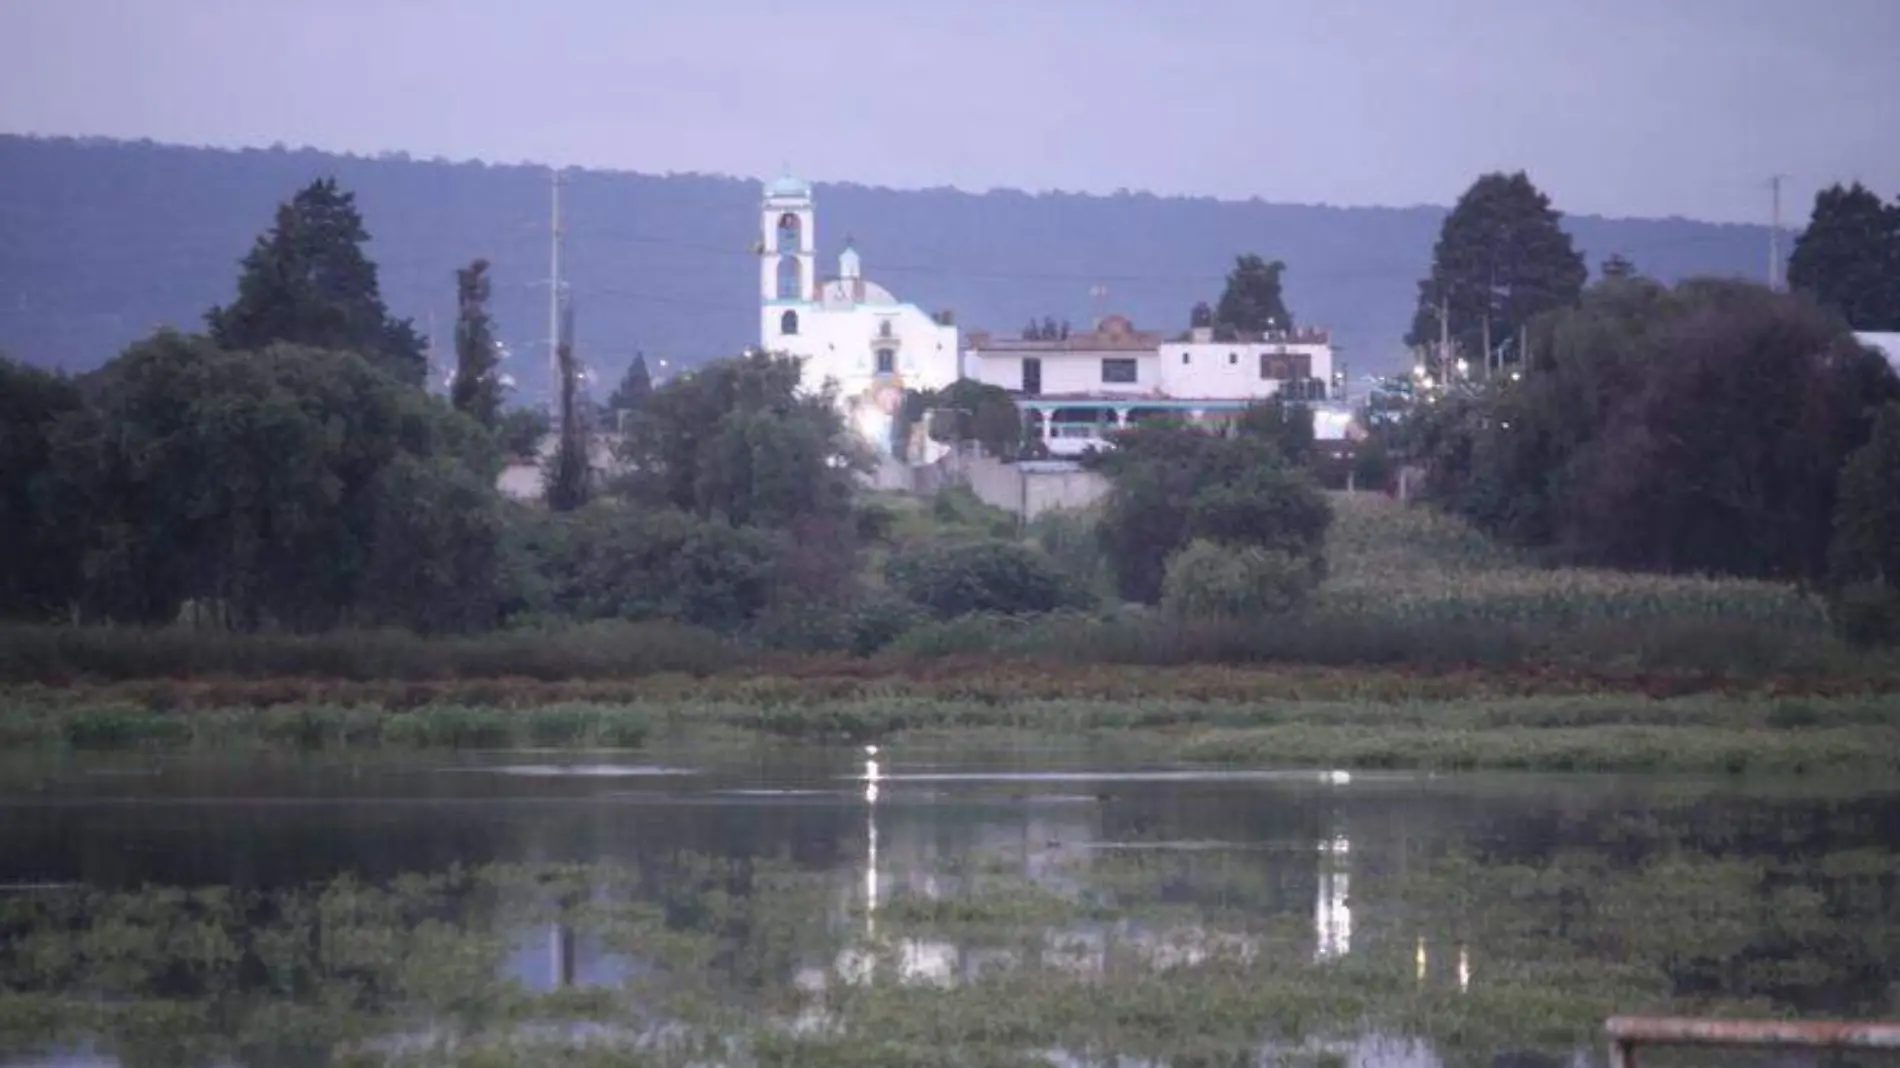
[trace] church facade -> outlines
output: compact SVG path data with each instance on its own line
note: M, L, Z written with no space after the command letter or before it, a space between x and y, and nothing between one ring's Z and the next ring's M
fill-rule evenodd
M892 432L906 391L937 390L959 379L962 359L957 327L901 300L863 275L862 259L849 238L838 258L835 276L818 277L815 205L809 184L787 176L766 185L760 216L761 347L802 358L802 387L813 393L828 386L835 388L846 422L885 456L893 455Z

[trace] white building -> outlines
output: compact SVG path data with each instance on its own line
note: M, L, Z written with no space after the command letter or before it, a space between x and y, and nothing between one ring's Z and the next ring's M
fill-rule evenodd
M1145 415L1166 413L1200 421L1230 417L1253 402L1284 394L1306 401L1325 401L1333 374L1333 350L1327 333L1315 330L1283 331L1231 341L1215 341L1211 330L1199 329L1174 339L1136 329L1126 317L1109 316L1095 330L1054 340L996 338L973 332L963 365L968 376L1012 392L1054 455L1072 455L1105 445L1104 434Z
M831 382L836 388L848 423L887 456L892 452L891 431L906 391L937 390L959 379L959 332L946 315L932 316L863 276L860 256L848 238L838 260L837 276L819 280L816 267L815 208L810 185L786 176L767 185L761 209L761 347L803 358L802 387L815 392Z

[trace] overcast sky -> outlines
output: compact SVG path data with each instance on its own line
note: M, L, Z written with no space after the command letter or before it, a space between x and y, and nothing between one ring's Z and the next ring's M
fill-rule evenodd
M320 0L0 0L0 131L128 137L211 145L305 144L339 150L771 177L787 166L804 177L896 186L1154 191L1340 205L1448 203L1481 171L1523 168L1568 212L1765 221L1770 174L1785 174L1788 220L1804 219L1817 186L1858 177L1888 196L1900 193L1900 0Z

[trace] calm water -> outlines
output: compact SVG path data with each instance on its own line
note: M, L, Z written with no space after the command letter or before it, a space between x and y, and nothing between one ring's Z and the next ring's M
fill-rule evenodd
M1116 954L1151 968L1196 967L1210 958L1275 959L1313 969L1365 969L1367 989L1404 979L1408 998L1511 997L1557 945L1580 964L1649 959L1660 986L1602 994L1617 1011L1680 1007L1656 999L1724 998L1805 1013L1893 1014L1900 1005L1900 784L1787 784L1653 779L1201 770L1089 764L1074 753L1019 753L1010 763L970 764L909 752L801 751L762 757L505 754L328 762L144 758L0 766L0 898L10 946L36 931L33 964L15 953L1 998L216 1003L217 1009L158 1029L203 1031L204 1042L159 1050L123 1033L100 1035L28 1010L0 1012L0 1065L185 1064L248 1056L235 1039L272 1000L323 999L291 984L272 992L269 966L233 961L214 982L187 968L125 965L137 952L191 956L189 938L110 948L159 888L226 888L255 903L242 924L277 924L287 912L274 898L323 886L389 887L402 877L464 870L567 871L563 890L452 893L428 915L497 947L495 977L534 992L615 988L665 967L610 936L550 915L564 901L632 900L652 906L655 926L713 932L702 963L721 977L712 996L759 1011L861 982L944 990L969 986L1028 959L1111 975ZM945 927L941 904L996 883L1088 907L1054 920L1024 904ZM1430 1035L1347 1036L1337 1054L1357 1063L1437 1063ZM717 922L705 918L708 898L759 897L767 868L797 883L765 911L742 903ZM1532 1023L1506 1023L1475 1048L1550 1047ZM362 980L374 1000L413 996L415 983ZM881 972L864 946L890 951Z

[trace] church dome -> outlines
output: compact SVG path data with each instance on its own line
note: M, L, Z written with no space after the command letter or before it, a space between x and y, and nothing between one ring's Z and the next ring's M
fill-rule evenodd
M765 192L768 198L809 198L811 194L811 186L804 181L787 173L767 184Z

